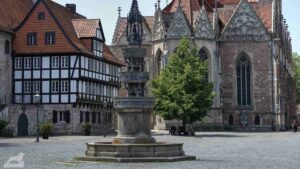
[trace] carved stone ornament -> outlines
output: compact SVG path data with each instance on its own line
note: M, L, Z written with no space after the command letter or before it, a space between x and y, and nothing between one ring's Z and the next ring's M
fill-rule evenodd
M161 11L158 11L156 15L155 20L153 31L153 40L159 40L164 38L164 26L162 16Z
M212 28L211 24L208 18L207 12L206 12L205 8L202 8L194 24L195 25L194 29L195 33L195 37L197 38L212 39L214 38L214 32Z
M255 12L252 7L247 1L243 0L242 0L225 28L222 34L222 38L223 40L234 41L265 41L270 39L269 33L260 19Z
M168 30L167 37L180 37L187 36L187 37L191 36L191 32L190 27L188 21L185 16L184 12L182 10L179 6L173 17L170 25Z

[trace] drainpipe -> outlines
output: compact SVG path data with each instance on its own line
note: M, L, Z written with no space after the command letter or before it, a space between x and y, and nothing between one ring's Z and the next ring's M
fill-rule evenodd
M271 44L271 63L272 79L272 114L274 115L273 122L273 131L275 131L275 129L278 130L278 126L277 122L278 123L276 119L277 119L275 110L275 106L274 91L275 91L274 88L274 71L273 56L273 52L275 40L274 42L272 39Z

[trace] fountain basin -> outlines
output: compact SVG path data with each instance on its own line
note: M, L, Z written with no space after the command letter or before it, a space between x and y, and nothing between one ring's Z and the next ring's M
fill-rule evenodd
M84 161L100 161L123 162L171 162L175 161L196 160L195 156L186 156L183 150L183 144L179 143L169 143L159 142L152 144L113 144L109 142L97 142L93 143L87 143L87 149L85 157L76 157L77 160Z

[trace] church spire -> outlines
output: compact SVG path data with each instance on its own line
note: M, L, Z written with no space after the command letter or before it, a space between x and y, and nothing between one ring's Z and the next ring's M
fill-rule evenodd
M138 7L138 3L137 0L133 0L132 3L130 11L127 18L127 40L130 46L131 45L135 45L140 46L142 42L143 30L142 24L143 20L143 17L140 12Z
M218 11L218 7L217 5L218 1L216 0L214 2L215 7L214 7L213 22L213 29L215 33L215 37L218 38L219 34L219 20Z

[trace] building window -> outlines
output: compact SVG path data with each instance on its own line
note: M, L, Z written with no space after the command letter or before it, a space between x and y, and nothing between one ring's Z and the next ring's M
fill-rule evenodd
M45 13L43 12L39 12L38 15L38 20L45 20Z
M201 61L203 62L207 62L208 60L208 55L205 49L206 48L202 48L199 52L199 54L198 54ZM209 77L208 79L209 75L208 70L207 73L206 72L205 77L206 81L208 81Z
M93 51L96 56L102 57L103 51L103 44L100 42L96 40L93 40Z
M28 46L37 45L37 33L35 32L31 33L28 33L27 36L27 44Z
M98 123L101 124L101 114L102 113L98 112Z
M80 123L84 122L83 121L83 112L81 110L80 115Z
M20 58L15 58L15 69L22 69L23 65L22 67L23 64L22 63L22 58L18 57Z
M233 115L229 115L229 125L234 125L234 119Z
M59 68L59 56L55 56L51 58L52 60L52 68Z
M237 97L238 105L241 106L250 106L251 104L251 85L250 87L251 81L251 68L250 61L245 53L242 53L238 60L236 69L237 71Z
M70 123L70 111L63 111L57 112L59 111L53 111L53 123L55 124L59 122L59 123L63 122L66 123Z
M40 57L34 57L33 60L33 68L35 69L39 69L41 66L41 61Z
M96 121L96 112L92 112L92 123L94 123L95 125Z
M69 82L67 81L61 81L61 92L65 93L68 92L69 92Z
M103 40L101 31L98 27L96 31L96 36L97 38L102 40L102 38Z
M259 115L256 115L255 118L255 125L260 125L261 124L261 120Z
M51 45L55 44L55 32L46 32L45 35L45 44L47 45Z
M90 122L89 112L85 112L85 121L86 123Z
M53 111L52 123L53 122L55 125L57 122L57 111Z
M25 59L24 57L24 69L31 69L31 58L30 57L26 57Z
M62 56L61 59L61 67L64 68L68 68L69 66L69 61L68 56Z
M5 54L10 54L10 43L7 39L5 42Z
M51 87L52 89L52 93L58 93L59 91L59 81L52 81Z
M40 81L34 81L32 82L33 92L34 94L39 93L40 93Z
M24 93L31 93L31 81L25 81L24 84Z

